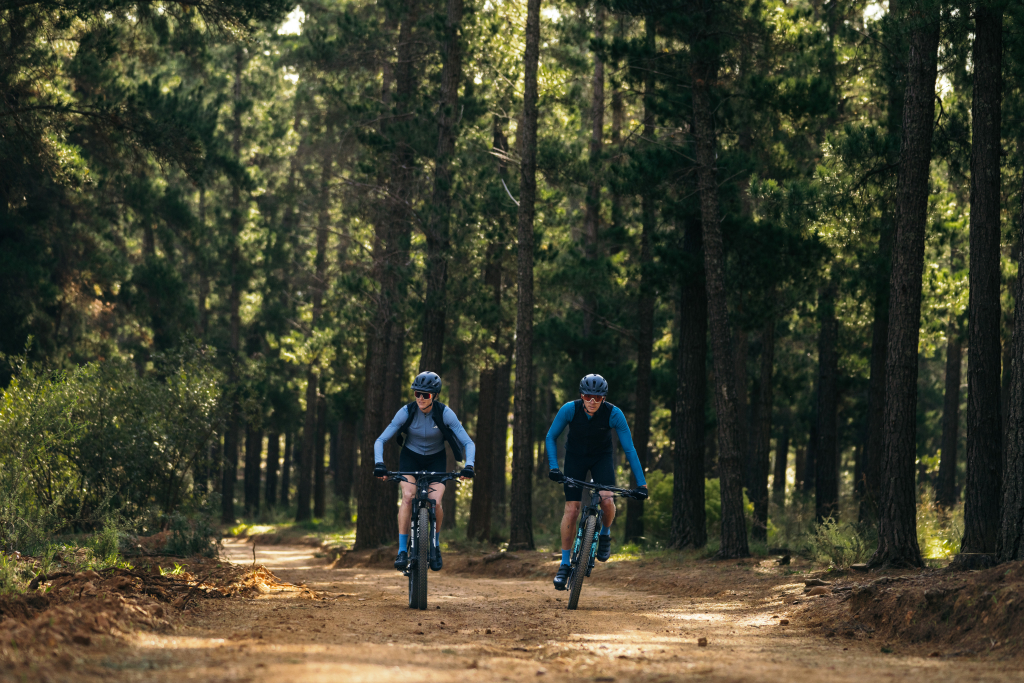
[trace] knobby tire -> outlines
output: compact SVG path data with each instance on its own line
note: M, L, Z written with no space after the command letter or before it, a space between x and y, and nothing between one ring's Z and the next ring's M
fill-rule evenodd
M415 607L421 610L427 610L427 577L429 570L429 556L431 545L431 528L429 511L427 507L420 507L418 513L417 546L416 550L417 558L414 574L416 583L415 592L417 598Z
M590 559L590 554L595 536L597 524L597 517L592 515L586 519L582 541L577 560L577 564L573 569L570 586L570 594L568 602L568 609L576 610Z

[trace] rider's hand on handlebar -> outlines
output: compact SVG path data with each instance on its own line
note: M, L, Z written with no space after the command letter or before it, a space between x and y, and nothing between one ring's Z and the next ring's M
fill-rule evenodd
M646 485L645 485L635 489L630 496L636 500L642 501L648 498L649 494Z
M383 479L387 476L388 472L387 468L384 463L380 462L381 463L375 463L373 475L378 478Z
M473 466L467 464L462 470L460 474L460 479L470 479L475 476L475 472Z
M565 476L559 469L555 468L549 471L549 479L555 482L559 483L563 483L565 480Z

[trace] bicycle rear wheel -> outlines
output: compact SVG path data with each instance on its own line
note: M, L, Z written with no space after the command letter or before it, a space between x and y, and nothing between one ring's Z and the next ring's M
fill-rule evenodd
M590 550L594 540L597 528L597 516L588 516L585 522L582 540L570 580L570 594L568 602L568 609L576 610L589 563Z
M416 544L416 564L414 573L416 585L415 590L417 601L415 607L421 610L427 610L427 577L429 569L429 553L431 545L431 528L429 511L427 507L420 507L418 513L418 524Z

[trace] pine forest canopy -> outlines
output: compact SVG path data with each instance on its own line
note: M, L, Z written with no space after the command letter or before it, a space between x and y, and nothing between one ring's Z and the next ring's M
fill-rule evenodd
M169 357L206 358L219 382L222 409L202 409L217 424L175 481L199 491L220 490L223 521L291 502L299 520L327 515L328 498L356 517L357 547L394 540L394 492L372 478L372 445L422 369L444 377L443 398L479 445L468 533L531 548L535 521L550 515L542 440L555 412L590 371L608 378L611 401L626 412L643 466L673 476L670 510L630 501L623 533L677 547L705 545L712 521L722 557L744 556L775 529L769 515L806 498L820 521L831 517L878 530L877 564L920 565L913 512L926 489L948 509L964 498L965 551L1024 557L1024 431L1019 396L1024 386L1018 268L1024 216L1024 8L999 0L780 1L725 3L708 0L522 0L387 0L134 2L122 0L13 0L0 9L0 386L14 388L27 367L57 372L104 362L163 380ZM718 480L719 516L705 520L705 479ZM397 466L397 448L390 443L384 459Z

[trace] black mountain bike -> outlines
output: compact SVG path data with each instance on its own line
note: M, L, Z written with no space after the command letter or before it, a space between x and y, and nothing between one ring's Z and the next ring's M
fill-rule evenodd
M414 476L417 493L413 505L408 552L408 563L403 573L409 580L409 608L427 610L427 577L429 569L429 553L436 526L435 502L428 497L430 485L434 483L443 483L460 477L460 472L388 472L387 481L409 481L404 475Z
M598 533L603 515L600 505L601 497L599 491L610 491L617 495L634 497L635 491L599 484L592 481L582 481L565 476L565 483L571 486L581 488L589 488L593 490L590 503L581 510L576 537L570 560L570 573L567 581L570 593L568 603L568 609L573 610L577 609L584 578L589 576L595 564L598 542Z

